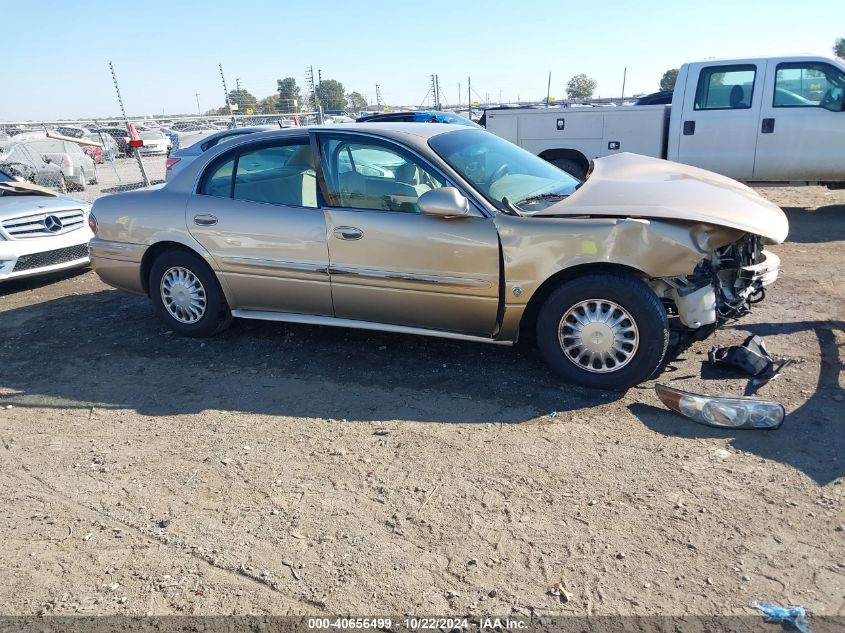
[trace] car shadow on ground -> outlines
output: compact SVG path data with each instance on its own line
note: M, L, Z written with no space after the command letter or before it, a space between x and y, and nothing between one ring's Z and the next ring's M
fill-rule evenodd
M730 438L735 449L752 453L764 458L788 464L805 473L822 486L845 475L845 436L842 432L842 425L845 420L845 403L833 398L844 395L839 383L845 367L836 337L836 332L845 333L845 321L807 321L787 323L764 323L743 325L741 329L764 337L810 330L814 332L819 344L821 360L819 376L813 393L804 404L792 411L788 410L783 426L776 431L732 430L715 429L694 423L678 424L679 416L667 410L644 404L633 404L628 407L647 427L662 435L690 438ZM702 371L703 380L724 378L723 370Z
M838 204L823 206L813 210L797 207L783 207L789 221L789 233L787 241L794 243L819 243L845 240L845 205Z
M214 410L325 419L478 423L520 423L551 412L585 409L617 400L622 394L592 390L565 384L547 370L531 340L512 347L349 329L242 320L236 320L230 329L211 339L188 339L169 332L153 314L148 298L108 290L64 297L3 312L0 321L0 386L16 392L0 400L18 406L75 408L129 408L150 416L168 416Z

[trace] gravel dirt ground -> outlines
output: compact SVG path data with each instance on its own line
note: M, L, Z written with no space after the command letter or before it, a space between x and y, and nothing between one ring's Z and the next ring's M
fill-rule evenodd
M740 343L749 332L763 335L773 356L797 361L757 394L783 402L789 414L780 431L715 431L663 410L650 382L621 395L563 385L547 371L529 340L511 348L339 329L241 321L217 338L202 341L175 337L154 318L148 300L109 289L90 271L0 285L0 570L0 611L4 614L510 614L749 614L753 599L802 605L816 614L845 615L845 374L845 283L845 192L814 188L764 189L764 193L787 210L792 225L788 243L774 248L784 261L781 278L753 314L680 353L657 380L697 392L740 394L750 391L746 377L705 366L710 345ZM559 581L573 594L568 603L547 593Z

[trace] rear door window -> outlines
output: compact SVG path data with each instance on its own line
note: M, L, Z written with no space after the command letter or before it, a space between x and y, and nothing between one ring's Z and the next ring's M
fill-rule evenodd
M295 143L275 144L251 150L245 149L241 150L237 163L233 195L235 199L275 204L313 208L317 207L316 176L308 140Z
M205 174L200 188L199 193L217 197L231 197L232 193L232 178L236 156L233 156L220 162L212 164Z
M696 110L747 109L751 107L756 74L756 66L752 64L717 66L706 67L701 70L696 91L694 106Z
M317 185L310 144L306 138L293 141L248 146L223 157L209 166L202 178L199 193L219 197L232 197L239 200L311 208L317 208Z

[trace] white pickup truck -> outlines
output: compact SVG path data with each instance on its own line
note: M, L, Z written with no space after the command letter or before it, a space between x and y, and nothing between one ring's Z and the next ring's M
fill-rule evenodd
M638 105L617 107L517 109L487 110L486 129L536 154L583 179L591 159L622 152L631 152L701 167L746 182L822 183L835 188L845 187L845 63L822 57L799 56L694 62L681 66L670 105Z

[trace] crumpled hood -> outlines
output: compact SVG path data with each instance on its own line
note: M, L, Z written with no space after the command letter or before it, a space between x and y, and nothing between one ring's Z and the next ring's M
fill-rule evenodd
M620 217L633 217L689 221L737 229L760 236L773 243L783 243L788 233L788 221L783 211L744 184L710 171L669 161L628 153L621 153L595 160L593 170L589 178L573 195L537 213L544 216L589 215Z

